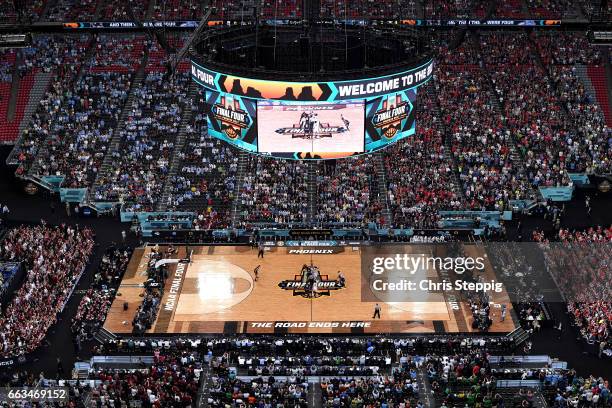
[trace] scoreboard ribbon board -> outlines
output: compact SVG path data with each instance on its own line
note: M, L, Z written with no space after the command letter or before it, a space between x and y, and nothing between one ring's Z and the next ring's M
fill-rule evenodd
M419 65L384 76L368 78L353 78L341 81L315 82L277 81L258 78L249 78L211 70L193 61L191 65L192 78L201 88L206 96L206 111L209 135L218 138L246 151L273 157L302 160L313 159L335 159L370 153L415 134L416 125L415 109L418 89L432 78L434 73L433 59Z

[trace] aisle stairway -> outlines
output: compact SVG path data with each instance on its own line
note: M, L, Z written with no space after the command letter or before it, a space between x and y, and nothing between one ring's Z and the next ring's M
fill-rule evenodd
M242 208L240 196L240 192L242 188L244 181L244 177L247 167L250 154L243 151L239 152L239 161L236 176L236 182L233 195L234 197L232 207L231 215L232 225L235 227L239 226L241 214Z
M452 153L452 140L450 131L441 121L441 112L438 97L438 93L434 86L423 88L428 94L432 100L436 101L433 111L433 121L439 125L444 131L445 158L448 163L452 163L453 177L451 182L450 189L453 191L465 201L467 200L459 177L459 168L456 159Z
M23 117L20 123L18 134L20 136L30 123L32 116L35 112L41 100L45 94L53 77L53 72L47 72L39 71L35 76L34 83L30 92L28 101L24 111Z
M308 170L307 182L308 184L308 213L306 219L309 223L314 224L316 220L318 200L317 187L317 167L319 166L319 162L313 161L308 163L307 162Z
M7 115L7 121L11 123L14 119L17 103L17 99L21 85L24 79L20 77L19 72L19 67L23 65L24 59L22 52L17 52L15 61L13 67L12 78L12 82L10 92Z
M307 402L308 402L310 406L317 408L323 406L322 396L322 392L321 387L319 383L314 383L316 384L309 384L308 395Z
M425 408L436 408L436 401L432 393L431 389L431 385L427 376L426 369L422 366L417 369L417 382L421 391L420 394L420 401L424 404Z
M212 377L212 373L209 365L203 364L202 366L202 370L200 374L200 386L198 392L198 397L196 403L196 407L200 408L209 407L208 400L210 395L210 391L213 386Z
M386 168L384 160L384 153L381 151L379 151L373 154L375 162L376 170L378 178L378 197L376 197L381 203L383 207L381 213L383 219L386 226L390 226L393 225L393 220L389 205L387 186L387 181Z
M604 115L607 127L612 127L612 117L611 106L608 95L609 95L607 87L606 75L604 66L599 66L576 64L575 66L577 75L581 80L590 96L598 103Z

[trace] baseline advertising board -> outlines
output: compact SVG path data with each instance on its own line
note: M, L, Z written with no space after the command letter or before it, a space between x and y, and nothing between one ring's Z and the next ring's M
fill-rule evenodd
M237 77L210 71L192 62L192 78L206 91L206 111L209 134L246 151L274 157L298 159L334 159L372 152L414 134L416 125L415 110L417 87L427 82L433 75L433 61L410 70L378 78L323 83L275 81Z

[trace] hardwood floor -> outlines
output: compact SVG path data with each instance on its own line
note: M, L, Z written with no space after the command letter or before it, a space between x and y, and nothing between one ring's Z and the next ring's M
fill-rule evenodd
M159 314L149 333L413 333L439 333L472 332L470 306L462 302L455 306L446 292L421 292L413 296L404 294L396 301L380 298L370 290L371 283L362 274L363 249L356 247L335 248L332 254L304 254L292 248L280 247L266 248L264 259L257 258L257 249L241 246L201 246L188 248L194 252L190 264L170 264ZM105 323L105 329L122 335L132 331L131 322L142 297L150 246L136 251ZM328 290L320 283L319 297L313 298L301 296L299 291L279 287L280 282L291 281L300 282L302 265L317 265L323 282L336 280L340 270L346 278L345 287ZM490 332L511 332L515 327L509 308L506 320L502 323L497 315L501 302L511 306L506 292L492 295L493 325ZM400 245L393 248L396 253L402 251L414 254L426 253L431 249L426 245ZM442 280L434 268L419 271L424 279ZM495 279L494 271L487 260L483 278ZM373 319L374 306L378 302L381 306L381 319ZM185 247L179 247L177 258L185 257ZM478 255L479 248L469 247L471 257ZM257 282L253 270L260 266ZM123 310L123 302L128 302L128 311Z

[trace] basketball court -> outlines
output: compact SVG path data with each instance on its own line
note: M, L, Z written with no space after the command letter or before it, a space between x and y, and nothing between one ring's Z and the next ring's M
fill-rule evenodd
M401 301L383 301L367 295L370 283L361 276L363 248L346 246L323 249L290 247L267 247L263 259L257 257L258 249L245 246L180 246L175 260L170 264L160 308L155 322L147 333L163 334L182 333L338 333L348 334L375 333L462 333L478 331L472 328L473 317L468 304L456 301L453 292L434 291L423 293L413 299L402 297ZM105 329L118 334L132 333L131 322L142 299L149 255L153 247L147 246L135 251L105 323ZM508 293L504 292L491 294L491 317L494 322L489 331L500 333L510 332L515 329ZM302 271L305 266L315 266L319 274L317 291L304 291L301 282L305 281ZM427 245L395 245L393 250L416 254L429 254L433 250ZM421 272L428 280L441 280L440 271L430 268ZM491 265L486 260L484 278L496 279ZM508 305L508 315L504 322L500 322L501 304ZM380 318L372 319L376 302L381 306ZM339 271L345 276L345 286L337 285ZM193 252L190 261L178 261L186 257L186 250ZM467 251L485 251L477 247L469 247ZM257 281L253 270L260 265ZM123 309L124 301L128 306L127 311Z

